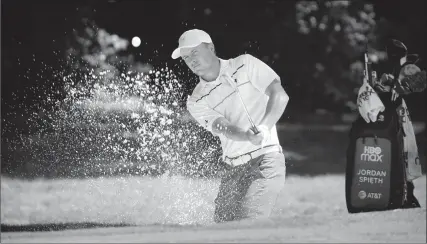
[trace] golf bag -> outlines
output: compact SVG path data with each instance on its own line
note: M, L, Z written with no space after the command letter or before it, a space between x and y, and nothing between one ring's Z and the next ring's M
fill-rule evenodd
M386 210L400 208L404 206L407 196L407 185L406 170L403 157L403 140L404 132L399 120L397 109L401 102L401 98L391 102L391 93L384 93L379 95L381 100L385 102L385 111L378 113L378 120L375 122L368 123L361 117L353 122L349 136L350 140L347 152L346 183L346 196L347 208L350 213Z
M349 135L349 144L347 150L346 180L345 187L346 201L348 212L351 213L388 210L402 208L420 207L419 203L413 194L414 186L412 182L408 181L404 149L404 141L405 131L402 124L403 122L401 114L402 102L402 96L395 97L394 91L400 94L408 94L424 90L426 85L425 71L405 77L398 82L397 79L404 67L410 63L414 64L418 59L417 55L408 55L404 44L396 40L392 40L387 46L387 50L393 69L393 80L383 84L379 83L375 80L376 72L372 72L370 66L367 55L365 53L365 75L370 86L375 88L375 91L371 88L366 90L364 95L369 97L372 93L376 93L384 106L384 110L378 114L373 122L368 123L361 115L353 123Z

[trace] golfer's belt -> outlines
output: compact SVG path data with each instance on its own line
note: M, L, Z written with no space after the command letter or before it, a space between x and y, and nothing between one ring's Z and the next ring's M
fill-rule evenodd
M268 145L256 150L251 152L246 153L236 157L231 158L226 156L224 161L234 167L237 166L244 164L248 162L253 159L265 154L273 152L282 152L282 147L279 145Z

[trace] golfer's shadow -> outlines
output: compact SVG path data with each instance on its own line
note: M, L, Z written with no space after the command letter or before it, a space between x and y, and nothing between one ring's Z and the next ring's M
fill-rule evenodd
M99 228L112 227L122 227L133 226L129 224L107 224L101 223L85 222L80 223L56 223L40 224L18 225L11 225L1 224L1 232L36 232L53 231L57 231L77 229Z

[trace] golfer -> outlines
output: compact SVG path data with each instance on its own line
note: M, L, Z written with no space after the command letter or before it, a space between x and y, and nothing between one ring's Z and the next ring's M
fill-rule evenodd
M247 218L262 218L269 217L280 192L284 188L286 170L285 159L277 134L276 124L286 108L289 98L287 94L281 85L280 77L265 63L251 55L246 54L227 60L217 57L214 45L208 33L198 29L192 29L183 33L179 39L179 47L172 52L172 59L182 58L192 72L201 79L187 100L187 109L198 123L220 139L224 161L227 165L227 171L221 180L218 194L215 200L214 222L232 221Z

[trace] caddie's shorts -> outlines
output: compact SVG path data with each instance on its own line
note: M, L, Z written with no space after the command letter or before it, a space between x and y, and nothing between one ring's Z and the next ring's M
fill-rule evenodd
M232 221L247 218L269 217L279 195L285 184L286 168L285 155L281 152L270 152L262 155L249 161L248 163L234 167L229 167L221 180L218 194L215 200L215 205L214 222Z

